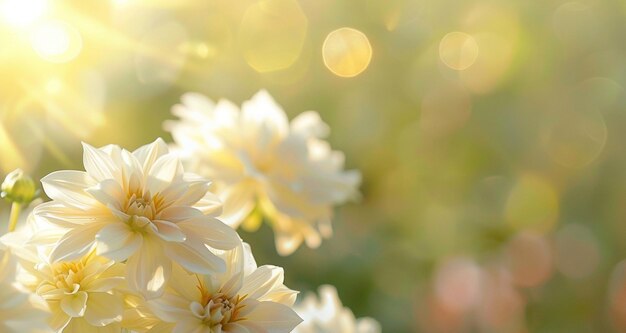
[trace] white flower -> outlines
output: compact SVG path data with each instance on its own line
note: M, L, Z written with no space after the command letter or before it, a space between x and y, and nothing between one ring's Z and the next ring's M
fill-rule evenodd
M39 296L45 300L52 314L49 325L56 332L119 332L121 328L120 324L123 312L123 303L124 295L117 288L122 286L124 279L124 265L98 256L93 251L84 257L73 261L53 263L46 263L44 258L33 262L28 260L37 257L36 253L28 258L24 256L21 261L21 266L31 275L30 279L23 278L24 283Z
M185 333L189 332L206 333L284 333L290 332L302 321L291 308L298 293L283 286L283 269L267 265L258 268L247 244L243 247L221 254L229 265L227 272L215 275L202 275L190 274L181 269L175 268L166 293L161 298L147 301L154 314L170 326L166 331L162 325L159 332Z
M297 249L304 240L309 247L315 248L319 246L322 237L330 237L333 206L344 202L357 194L360 175L357 171L343 171L344 155L340 152L331 150L329 144L321 139L328 134L329 129L316 112L309 111L299 115L289 123L285 114L266 91L260 91L250 101L244 102L241 111L230 102L223 100L216 104L200 94L187 94L182 97L182 104L174 106L173 111L181 120L168 122L164 126L171 132L183 159L193 171L216 180L217 194L224 202L224 221L236 228L244 219L253 224L260 224L260 216L256 215L255 207L268 219L275 232L277 250L282 255L288 255Z
M46 321L49 315L45 305L36 295L30 293L19 285L15 280L16 274L16 262L8 250L6 250L4 245L0 242L0 332L6 333L39 332L48 332Z
M303 318L303 323L298 326L293 332L300 333L381 333L381 328L378 322L371 318L367 317L356 320L351 310L343 306L339 298L335 287L328 285L324 285L319 288L320 301L314 294L308 294L302 302L298 303L295 307L296 312Z
M151 144L142 147L131 153L117 146L111 145L98 149L84 143L83 163L86 171L56 171L42 179L43 188L52 201L39 205L34 212L36 217L64 229L64 234L56 243L50 255L50 262L70 261L84 256L95 247L97 254L119 262L126 261L127 281L130 288L149 298L160 296L171 272L171 262L175 261L190 271L203 274L225 271L225 263L210 251L208 247L227 250L236 247L240 242L238 234L213 216L219 214L218 200L207 191L209 185L207 181L185 172L177 156L170 153L163 140L159 139Z

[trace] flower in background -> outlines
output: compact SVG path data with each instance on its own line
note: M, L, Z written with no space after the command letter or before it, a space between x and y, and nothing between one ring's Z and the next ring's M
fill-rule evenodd
M298 333L381 333L381 327L377 321L369 317L361 318L357 320L351 310L343 306L339 298L335 287L328 285L324 285L319 288L319 301L314 294L308 294L302 302L298 303L295 307L296 312L302 317L303 321L293 332Z
M116 262L126 261L126 276L129 287L147 297L159 297L170 276L172 260L194 273L205 274L225 271L227 264L210 251L209 247L226 250L238 246L241 242L236 232L214 217L220 212L216 197L207 191L209 183L205 180L185 172L178 158L170 152L161 138L132 152L110 145L97 149L85 143L83 161L86 171L56 171L42 179L44 191L53 200L37 206L34 213L37 218L63 229L64 233L56 242L50 254L50 261L54 263L73 260L86 255L95 247L96 254L106 257Z
M248 245L245 245L234 250L220 254L230 266L225 273L210 275L189 274L175 265L169 285L163 297L147 301L154 315L164 321L159 327L159 332L225 332L240 333L247 332L270 333L288 333L302 321L291 307L296 299L297 293L283 285L283 268L267 265L258 268Z
M301 114L289 122L284 112L266 91L260 91L248 101L244 102L241 110L230 102L223 100L216 104L204 96L197 94L185 94L182 98L182 104L174 106L173 112L181 120L168 122L164 126L171 132L183 159L192 171L216 180L216 191L225 204L222 217L226 223L236 228L243 222L243 227L254 230L265 216L275 231L277 252L282 255L289 255L298 248L304 240L311 249L320 246L322 237L327 238L332 234L331 224L333 205L340 204L358 195L357 188L360 182L360 174L356 171L343 171L344 156L341 152L333 151L323 138L328 135L329 129L316 112L309 111Z
M37 296L26 291L15 281L17 264L11 253L5 247L4 242L0 242L0 332L6 333L39 332L48 332L46 319L49 315L45 303Z

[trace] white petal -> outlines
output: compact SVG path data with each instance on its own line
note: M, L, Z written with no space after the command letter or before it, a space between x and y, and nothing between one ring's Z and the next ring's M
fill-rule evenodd
M161 138L157 138L154 142L143 146L135 150L133 154L141 165L142 165L144 174L147 174L150 169L155 161L160 157L165 154L169 152L167 145Z
M138 233L134 232L127 224L119 222L117 223L110 223L100 230L95 236L97 243L96 254L107 257L115 261L122 261L128 258L132 255L137 252L142 245L142 241L143 237Z
M258 268L244 279L244 285L241 290L241 294L249 295L250 298L255 299L260 299L272 290L282 285L283 284L284 274L283 269L279 267L269 265L265 265Z
M44 177L41 181L45 192L51 199L59 201L67 205L83 209L97 205L97 201L89 194L85 190L89 187L93 186L97 183L85 172L69 170L53 172Z
M173 294L167 293L160 298L148 301L148 305L151 311L160 319L164 321L173 323L178 321L182 318L191 314L189 311L190 300L184 298Z
M364 318L359 318L356 323L356 333L381 333L382 329L380 325L375 319L368 317L362 317Z
M74 228L63 235L63 236L57 243L50 254L50 261L53 262L72 260L83 256L92 249L95 242L95 235L100 229L102 225L98 224L94 225L88 225Z
M64 228L74 228L78 225L95 224L104 223L113 220L108 209L101 207L97 207L93 209L84 209L67 206L61 202L55 201L50 201L37 205L33 211L33 214L37 220L51 223Z
M277 333L287 333L292 331L302 320L295 312L294 310L287 306L282 304L271 302L258 302L248 298L245 302L247 306L243 308L241 315L247 318L238 323L249 328L260 328L268 332Z
M162 241L158 241L158 238L154 239L155 235L150 237L144 237L142 247L133 255L128 260L126 265L127 269L127 279L129 286L138 292L147 299L152 299L161 296L171 273L171 263L164 253ZM165 243L168 244L179 244L177 243Z
M204 214L213 217L218 217L222 212L222 201L214 194L210 192L206 192L202 198L196 202L193 206Z
M277 251L279 255L283 256L287 256L291 254L299 247L303 240L302 234L296 233L291 233L275 231L275 242Z
M323 122L318 112L312 111L307 111L300 114L294 118L291 122L291 131L307 137L313 137L322 138L328 136L330 132L330 128L327 124Z
M261 90L254 95L250 100L243 103L242 108L242 122L247 125L249 130L256 131L258 135L265 131L281 137L287 133L288 129L288 120L283 110L265 90ZM262 136L257 136L261 141L265 141Z
M119 179L120 173L120 168L115 163L109 154L108 154L103 150L95 148L87 143L83 143L83 162L85 169L90 176L97 181L102 181L106 179Z
M234 228L237 228L242 221L250 214L256 204L254 196L256 191L256 188L252 182L241 182L233 186L229 186L223 191L218 194L223 203L222 213L219 218L225 223Z
M85 314L85 320L95 326L104 326L117 321L121 321L123 310L122 302L121 298L107 293L94 292L89 294L89 298L87 301L87 308Z
M186 220L195 217L204 215L198 209L186 206L170 206L161 211L158 217L160 220L164 220L172 222L178 222Z
M209 274L219 272L223 272L226 268L224 261L211 252L204 244L193 239L189 239L183 243L167 243L165 246L165 253L171 260L179 264L189 271L200 274Z
M197 283L198 281L196 276L194 273L190 273L185 270L179 265L173 264L171 277L169 285L172 288L180 295L187 300L191 300L200 299L201 295L200 291L197 287Z
M187 183L188 187L184 193L176 198L175 205L182 206L191 206L195 204L204 197L208 190L209 186L208 181L195 181L191 183Z
M153 225L157 227L156 234L162 239L169 242L184 242L187 238L184 232L174 223L166 221L160 220L156 220L152 221Z
M101 203L106 206L112 206L117 209L121 209L122 201L126 199L125 194L122 188L119 183L115 180L111 179L107 179L94 186L87 189L86 188L86 192L93 196L97 200Z
M259 331L257 330L250 330L244 326L235 322L233 323L229 323L226 327L227 330L223 332L232 333L256 333Z
M88 298L88 294L84 291L80 291L75 294L67 295L61 300L60 305L63 311L68 315L72 317L82 317L86 310L86 306Z
M217 219L206 216L194 218L178 223L178 225L185 233L189 239L193 238L201 241L211 247L222 250L230 250L241 244L241 241L236 231L226 225Z
M183 172L183 167L178 157L173 154L168 154L160 157L154 162L147 175L146 184L146 188L153 194L159 193L167 189L173 182L182 180Z
M206 325L199 319L194 317L190 317L189 319L177 322L174 328L171 333L204 333L211 332L210 329L206 331Z
M107 278L100 277L92 280L85 284L84 285L84 289L90 292L108 292L120 285L124 282L124 278L120 276L116 276L112 277L105 277Z
M73 318L65 328L62 333L81 333L93 331L94 329L85 319L81 318Z
M283 285L280 285L272 290L260 299L264 301L271 301L283 304L290 306L293 306L297 298L298 292L290 289Z
M66 327L72 318L65 313L60 307L59 301L54 302L48 302L50 310L51 316L49 320L49 324L52 329L56 331L61 331L65 327Z

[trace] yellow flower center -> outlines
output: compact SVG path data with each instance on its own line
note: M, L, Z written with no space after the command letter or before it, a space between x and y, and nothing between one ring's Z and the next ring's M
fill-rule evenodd
M234 297L228 297L226 294L219 292L213 294L208 291L200 279L198 277L198 283L197 288L199 289L201 296L199 302L191 302L190 309L195 316L203 321L205 325L215 329L222 328L227 324L245 319L238 316L240 311L245 306L241 303L245 297L242 297L238 295Z
M123 207L126 213L131 216L140 216L145 217L151 220L155 219L157 215L164 207L164 200L162 196L158 194L153 197L147 192L142 194L138 193L129 193L129 194Z
M53 283L58 289L62 289L69 293L74 293L78 291L80 287L80 284L84 277L83 271L86 264L81 260L80 261L70 262L65 262L56 264L52 267L54 275L54 279Z

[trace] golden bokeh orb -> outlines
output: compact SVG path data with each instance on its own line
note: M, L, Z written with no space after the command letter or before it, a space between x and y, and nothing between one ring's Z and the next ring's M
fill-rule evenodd
M439 55L442 62L447 66L452 69L461 71L466 69L473 65L477 58L479 53L479 46L473 36L463 32L450 32L443 37L439 45Z
M55 63L64 63L72 60L79 54L82 48L82 39L79 32L67 23L55 20L42 23L34 29L31 35L31 44L33 48L40 57L47 61Z
M306 38L308 27L308 20L298 2L294 0L261 0L249 6L243 16L238 35L238 41L244 57L249 66L260 73L265 73L287 69L297 61L302 51Z
M334 74L341 77L353 77L358 75L364 71L369 65L372 57L372 47L366 35L360 31L352 28L343 27L328 34L323 44L322 50L323 60L326 67Z

